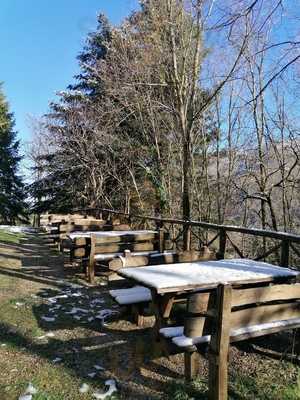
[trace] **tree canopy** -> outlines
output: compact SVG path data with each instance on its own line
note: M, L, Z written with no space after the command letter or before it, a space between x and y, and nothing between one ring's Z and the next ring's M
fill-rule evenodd
M19 167L21 159L19 150L20 144L17 138L17 134L14 128L14 119L13 115L9 110L9 106L4 95L1 85L0 87L0 220L5 223L13 224L20 220L26 220L26 207L25 198L26 196L22 179L19 173Z
M285 16L277 1L256 0L225 1L224 7L217 7L214 1L147 0L120 25L111 26L105 16L99 14L96 30L88 35L85 46L78 57L80 72L67 90L58 92L58 97L40 123L38 143L42 143L42 151L34 145L36 180L31 188L37 210L69 210L74 207L111 207L124 210L182 216L187 219L193 218L222 223L226 221L275 229L294 230L299 226L299 218L293 218L299 206L299 119L296 106L288 113L288 104L299 102L297 80L291 78L297 74L297 64L291 54L298 50L296 41L276 42L278 27ZM288 73L290 67L293 76L283 75Z

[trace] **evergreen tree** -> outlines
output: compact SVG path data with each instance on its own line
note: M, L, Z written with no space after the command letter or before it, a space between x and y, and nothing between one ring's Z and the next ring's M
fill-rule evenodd
M99 195L97 191L101 184L96 180L90 170L94 170L97 164L99 169L104 157L103 150L97 147L97 128L93 110L105 95L100 76L96 73L98 65L106 56L108 43L111 39L111 28L107 19L103 14L98 14L96 30L88 35L84 48L77 57L81 72L75 76L75 83L68 86L68 90L58 92L58 100L51 103L49 113L45 115L45 133L55 141L51 154L41 155L35 164L34 173L40 177L29 187L31 195L35 200L31 211L39 213L47 211L65 212L70 211L73 207L86 206L96 206ZM82 147L78 147L78 138L83 137L85 142ZM93 191L87 182L89 178L97 188ZM93 148L92 154L87 150Z
M1 86L0 87L0 221L4 223L13 224L18 220L25 221L26 219L26 209L24 185L18 171L19 163L21 159L19 152L19 142L16 138L17 134L14 128L14 118L12 113L10 113L8 104L3 93Z

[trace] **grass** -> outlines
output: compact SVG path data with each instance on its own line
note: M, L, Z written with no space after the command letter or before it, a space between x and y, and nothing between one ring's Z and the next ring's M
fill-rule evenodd
M79 390L82 383L86 382L90 385L92 391L103 387L102 380L94 382L85 377L78 363L87 366L86 370L92 365L97 363L98 358L96 354L94 356L70 354L71 347L68 342L69 338L57 331L61 324L65 328L67 324L65 318L59 318L54 328L55 337L46 341L37 339L50 329L42 326L40 318L45 312L45 306L41 300L29 297L16 297L1 303L0 312L0 344L6 344L0 348L0 400L14 400L23 393L30 381L39 391L33 400L75 400L92 399L91 394L80 395ZM57 356L61 356L64 360L63 364L53 364L53 359ZM1 277L0 279L0 291L1 289Z
M300 400L300 379L298 378L298 384L286 384L286 381L278 382L274 377L273 384L271 379L266 379L267 374L256 378L239 375L238 374L231 378L231 384L229 388L229 400ZM207 395L208 389L206 381L199 379L187 384L183 381L175 381L169 384L167 391L167 400L207 400Z
M25 235L20 233L12 233L7 231L3 229L0 229L0 243L17 244L19 244L21 240L25 237Z

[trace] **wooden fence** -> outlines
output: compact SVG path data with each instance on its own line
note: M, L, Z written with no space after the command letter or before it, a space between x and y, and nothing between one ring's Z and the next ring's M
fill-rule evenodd
M163 228L169 235L169 247L173 249L180 249L189 250L193 248L198 249L205 246L214 250L218 259L223 259L227 256L237 256L241 258L251 258L255 260L264 260L271 259L271 261L285 267L292 266L296 267L300 269L300 235L273 231L249 228L239 226L225 225L190 220L190 221L171 218L165 218L128 214L123 212L102 208L88 208L75 211L98 217L96 218L115 219L119 218L127 221L133 226L137 228L154 228L159 229Z

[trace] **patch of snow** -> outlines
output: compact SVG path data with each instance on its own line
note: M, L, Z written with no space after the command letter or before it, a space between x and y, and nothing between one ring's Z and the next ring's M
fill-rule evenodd
M58 363L62 361L62 358L58 357L57 357L51 361L55 364Z
M104 309L99 312L99 313L95 318L102 320L104 322L105 319L117 313L117 311L109 309Z
M36 233L37 231L36 229L24 226L18 226L4 225L0 225L0 230L4 230L9 232L12 233Z
M96 372L92 372L92 373L87 374L87 376L93 379L96 375Z
M277 266L263 262L259 262L247 259L229 259L219 261L197 262L161 265L149 266L134 268L124 268L119 271L122 275L136 280L143 283L147 286L153 287L157 289L164 289L176 287L195 286L216 286L221 283L228 283L241 282L245 280L251 280L270 279L282 277L295 277L300 273L290 269Z
M92 305L97 304L102 304L106 301L104 299L100 299L96 298L98 299L93 299L91 302L91 304L94 304Z
M114 393L117 392L116 381L112 379L110 380L105 381L105 385L109 387L109 389L104 393L95 392L93 393L93 397L94 397L98 400L103 400L110 396Z
M80 393L84 393L83 394L88 392L90 388L88 384L84 383L83 383L80 388L79 391Z
M30 394L23 394L25 395L21 395L18 400L32 400L32 395Z
M296 318L296 319L276 321L268 323L262 324L253 325L231 330L230 336L233 337L245 334L250 334L258 331L262 333L264 331L268 332L269 329L289 329L289 325L293 327L296 325L300 325L300 318ZM172 339L173 343L180 347L187 347L198 344L204 343L208 343L211 337L212 336L208 335L196 337L191 338L184 335L180 335Z
M150 292L150 290L143 286L133 286L135 287L120 289L110 290L109 293L113 298L123 295L130 295L134 293L134 294L138 292Z
M78 313L82 313L86 314L89 313L89 310L81 308L73 307L70 311L65 313L65 314L74 315Z
M74 297L81 297L84 295L80 292L74 292L76 293L71 293L71 296Z
M20 396L18 400L32 400L32 396L38 393L38 391L30 382L29 384L23 395Z
M177 326L175 327L168 327L160 329L160 334L166 338L171 338L175 337L182 336L184 331L184 327L182 326Z
M101 366L96 364L95 366L94 364L94 369L101 371L100 370L102 371L105 370L104 367Z
M29 394L34 395L38 393L38 390L31 384L33 383L29 383L29 384L25 392L27 394Z
M99 232L87 231L84 232L80 231L75 231L69 234L69 236L72 240L78 238L88 238L92 235L91 234L102 237L119 237L130 235L131 235L154 234L158 232L155 231L149 230L138 230L134 231L107 231L103 232L103 231Z
M47 322L53 322L57 319L54 317L43 316L40 318Z
M139 303L148 302L152 300L152 296L150 290L149 293L138 293L130 295L120 296L116 297L115 300L119 305L127 305Z
M38 340L42 340L46 338L51 338L55 337L55 334L53 332L49 332L45 334L45 335L37 337Z

